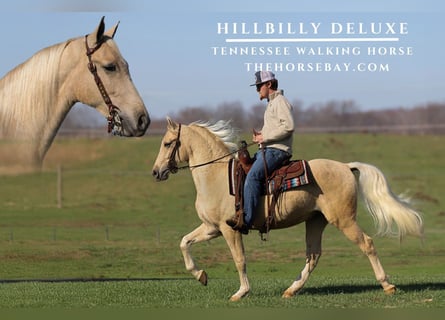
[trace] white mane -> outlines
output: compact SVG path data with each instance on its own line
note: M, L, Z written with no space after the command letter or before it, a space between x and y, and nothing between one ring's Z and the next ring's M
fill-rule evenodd
M205 128L215 135L221 139L228 148L230 152L238 150L238 147L236 141L238 137L239 130L235 129L231 124L230 120L227 121L221 120L213 123L209 121L206 122L198 121L192 123L189 125L193 125Z
M50 112L49 109L53 104L52 100L54 96L55 88L58 84L55 78L58 70L60 58L66 44L63 43L43 49L26 61L9 72L4 78L0 80L0 101L1 105L0 116L0 121L4 130L3 135L7 133L9 127L9 135L15 136L20 132L21 135L30 132L34 132L38 129L31 127L35 123L41 123L46 121ZM38 121L28 121L36 117L45 118Z

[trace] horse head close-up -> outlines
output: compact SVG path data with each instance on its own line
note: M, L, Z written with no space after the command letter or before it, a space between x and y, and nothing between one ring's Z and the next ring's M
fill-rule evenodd
M8 72L0 81L0 139L8 143L8 152L16 156L8 163L25 168L40 168L44 158L68 112L78 102L92 107L99 111L108 120L108 131L120 136L131 137L143 136L150 123L150 118L144 103L131 78L128 64L122 56L114 39L118 24L106 31L103 16L94 32L42 49L26 61ZM6 167L7 163L0 163L0 167Z

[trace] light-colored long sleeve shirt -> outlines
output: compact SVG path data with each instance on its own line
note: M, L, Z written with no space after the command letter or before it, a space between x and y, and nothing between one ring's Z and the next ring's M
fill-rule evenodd
M292 107L288 101L284 96L282 91L278 90L269 96L269 101L265 111L263 127L261 131L263 139L263 147L267 147L280 149L292 154L292 149L294 126L294 121L292 111Z

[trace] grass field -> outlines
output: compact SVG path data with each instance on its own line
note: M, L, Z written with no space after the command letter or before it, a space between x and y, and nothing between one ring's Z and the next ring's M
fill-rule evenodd
M0 308L96 308L106 307L141 308L245 308L260 307L285 309L290 308L445 308L445 211L443 195L445 191L445 137L360 134L309 134L296 136L294 158L329 158L345 162L358 161L374 164L384 172L395 193L407 193L425 218L425 240L408 238L400 242L396 239L373 238L382 264L399 290L395 296L385 296L375 279L368 260L360 251L332 226L328 226L324 235L324 252L319 264L302 293L292 299L284 300L280 297L303 267L305 258L304 225L272 232L265 243L253 232L245 238L252 292L240 303L230 303L227 299L239 288L238 277L228 249L222 238L194 246L192 251L197 263L209 273L209 285L203 288L185 269L179 247L180 238L200 224L194 209L194 189L189 172L182 171L165 182L157 184L151 176L151 167L159 149L160 137L154 136L135 139L57 139L48 153L42 173L0 176ZM371 218L360 208L359 223L371 236L375 231ZM57 168L62 165L62 207L58 208Z

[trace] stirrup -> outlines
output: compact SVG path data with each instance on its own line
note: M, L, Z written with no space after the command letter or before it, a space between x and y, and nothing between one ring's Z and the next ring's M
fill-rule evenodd
M248 234L249 230L249 229L245 223L244 222L244 215L242 211L238 213L236 218L233 218L226 221L226 222L232 229L240 232L243 234Z

